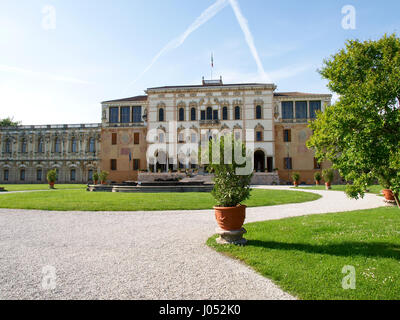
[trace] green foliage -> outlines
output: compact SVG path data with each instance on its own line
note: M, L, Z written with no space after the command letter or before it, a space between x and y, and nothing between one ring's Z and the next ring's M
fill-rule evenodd
M347 42L345 47L329 59L324 61L324 66L320 72L323 77L329 80L328 87L340 96L335 105L326 108L324 113L318 113L317 119L309 125L314 133L307 143L308 147L314 149L316 153L316 158L320 161L329 160L345 180L352 182L352 186L348 188L348 195L355 198L363 196L366 186L373 183L378 179L386 182L397 198L400 192L400 112L399 104L400 96L400 39L393 35L389 36L385 35L382 39L375 41L365 41L351 40Z
M53 183L56 182L57 178L57 173L56 169L52 169L47 172L47 179L49 183Z
M294 172L293 171L292 176L293 181L298 183L300 180L300 174L298 172Z
M99 175L99 177L101 181L102 182L106 182L107 178L108 178L109 172L105 171L101 171Z
M247 163L252 163L250 154L246 153L245 145L240 141L235 139L233 136L222 137L220 141L212 140L209 147L209 154L210 164L208 168L209 172L214 173L214 189L212 190L212 194L216 201L218 207L235 207L250 197L250 184L253 173L251 168L249 175L238 174L237 170L244 167L244 165L240 165L235 162L234 150L241 150L243 156L247 158ZM231 143L232 149L232 159L231 164L225 164L225 143ZM219 155L220 163L213 163L212 159L218 157ZM212 146L219 143L219 147L216 145L214 152Z
M94 182L95 181L99 181L99 174L96 170L96 172L94 172L93 177Z
M14 118L7 117L9 118L1 119L0 120L0 127L15 127L21 124L20 122L16 122L12 119Z
M322 173L323 179L324 177L325 182L329 183L333 183L332 182L334 178L334 170L331 168L326 168L328 169L323 169Z
M322 177L321 172L317 171L319 172L315 172L314 177L315 181L316 181L320 182L322 179Z

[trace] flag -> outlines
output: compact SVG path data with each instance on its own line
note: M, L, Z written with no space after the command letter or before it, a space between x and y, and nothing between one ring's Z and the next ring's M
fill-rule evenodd
M133 160L132 159L132 155L130 150L129 155L129 161Z
M211 66L213 69L214 66L213 53L211 55Z

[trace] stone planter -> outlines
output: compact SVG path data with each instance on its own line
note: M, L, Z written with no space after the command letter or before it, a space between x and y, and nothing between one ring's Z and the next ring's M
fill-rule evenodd
M219 227L215 230L220 237L217 239L217 243L222 244L232 244L243 245L247 243L247 240L243 238L243 234L247 231L242 227L245 220L246 214L246 206L240 205L234 207L214 207L215 212L215 216Z

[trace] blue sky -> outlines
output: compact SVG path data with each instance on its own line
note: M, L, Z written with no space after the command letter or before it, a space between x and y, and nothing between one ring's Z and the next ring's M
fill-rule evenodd
M326 83L316 71L322 64L323 59L334 53L342 47L346 39L377 39L385 33L399 32L400 22L398 18L400 2L396 0L371 1L309 0L305 1L289 0L272 1L268 0L235 0L239 5L241 15L247 20L254 46L252 51L237 17L230 2L221 5L211 18L188 35L183 41L174 43L148 68L157 54L169 43L183 34L206 9L215 4L217 0L149 0L145 1L125 0L45 0L0 0L0 94L1 98L0 119L9 116L28 124L85 123L100 122L100 101L143 94L143 90L149 87L179 84L199 84L203 75L210 79L210 53L214 52L214 77L222 75L224 82L244 82L265 81L265 77L260 74L260 63L268 78L278 86L278 91L297 91L327 93ZM342 8L346 5L353 5L356 10L356 30L346 30L342 28ZM43 28L43 19L49 16L41 11L48 5L53 6L56 12L54 29Z

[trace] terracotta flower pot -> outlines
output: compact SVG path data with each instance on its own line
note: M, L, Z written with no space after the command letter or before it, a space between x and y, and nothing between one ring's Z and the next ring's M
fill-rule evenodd
M49 185L51 189L54 189L55 182L49 182Z
M101 181L101 184L104 185L107 183L105 181Z
M219 226L222 230L232 231L241 229L245 220L246 215L245 212L247 207L243 205L239 205L235 207L214 207L216 220Z
M315 181L316 185L319 186L320 185L320 181Z
M298 182L295 181L294 183L293 181L294 187L298 187Z
M327 190L330 190L331 188L331 183L330 182L326 182L325 185Z
M96 186L98 184L98 180L95 180L94 183Z
M383 191L382 189L383 195L384 193L385 200L391 201L395 201L395 198L393 193L392 190L388 189L384 189Z

